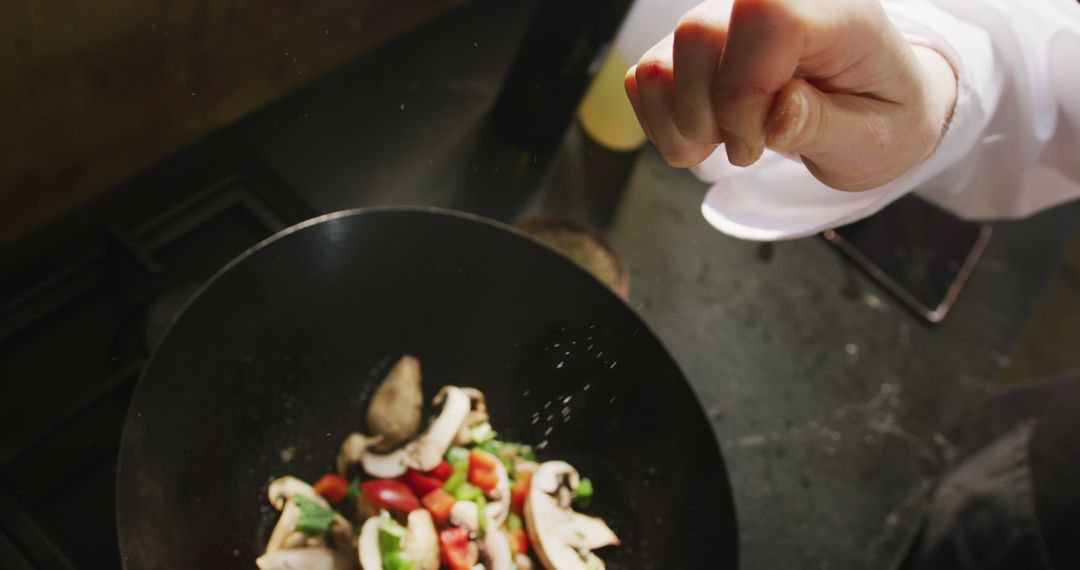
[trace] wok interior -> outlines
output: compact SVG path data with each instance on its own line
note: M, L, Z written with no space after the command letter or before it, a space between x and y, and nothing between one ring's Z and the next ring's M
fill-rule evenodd
M368 398L394 360L406 351L421 359L427 401L445 384L477 387L486 393L493 425L504 438L537 445L540 458L565 459L594 481L597 493L591 513L606 519L624 543L600 553L611 568L726 566L734 563L734 514L720 454L707 421L677 367L636 315L592 278L557 255L505 229L453 216L413 211L357 214L309 227L270 243L218 277L187 309L158 348L131 407L118 480L119 529L129 568L248 566L264 545L275 516L266 501L266 484L275 477L290 473L310 481L331 470L338 445L348 433L362 428Z

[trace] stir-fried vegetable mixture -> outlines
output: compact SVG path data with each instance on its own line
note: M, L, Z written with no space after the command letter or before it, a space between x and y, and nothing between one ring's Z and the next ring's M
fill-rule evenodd
M264 554L255 561L262 570L282 570L299 568L345 570L532 570L537 564L549 570L602 570L605 563L592 551L620 543L605 521L573 510L588 508L595 491L590 479L580 477L573 467L561 461L538 462L532 446L500 440L488 417L484 395L476 389L445 386L433 400L440 413L421 431L417 402L422 402L419 361L407 354L394 366L372 398L367 423L372 435L353 433L342 443L337 459L337 472L324 475L311 485L290 476L277 479L267 488L271 504L281 512Z

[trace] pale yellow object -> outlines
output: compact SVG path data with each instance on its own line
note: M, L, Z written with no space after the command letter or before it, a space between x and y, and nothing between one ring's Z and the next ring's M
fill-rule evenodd
M578 116L581 125L590 138L606 148L617 151L629 151L639 148L647 138L638 123L636 116L624 90L624 77L631 64L618 48L613 48L586 93L578 110Z

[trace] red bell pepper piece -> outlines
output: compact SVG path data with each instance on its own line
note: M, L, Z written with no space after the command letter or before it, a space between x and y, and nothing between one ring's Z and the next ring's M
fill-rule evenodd
M441 488L438 488L426 494L421 499L422 506L427 509L436 523L443 523L449 520L452 508L456 501L452 495Z
M443 562L450 570L470 570L468 547L469 541L469 535L466 529L459 527L450 527L439 532L439 539Z
M330 473L325 475L316 482L313 487L314 491L325 498L332 503L337 503L343 501L346 497L348 492L349 482L339 475Z
M508 531L508 538L513 552L517 554L528 554L529 542L527 534L524 528L517 528Z
M497 468L498 460L489 454L475 450L470 452L469 459L468 481L475 486L487 493L491 492L498 484L498 475Z
M413 469L408 469L401 479L417 497L422 497L436 489L441 489L443 485L442 481L425 475L421 472Z
M444 459L434 468L426 473L424 474L444 482L452 476L453 472L453 468L448 461Z
M523 516L523 507L529 493L532 472L518 472L511 488L511 510L519 516Z
M383 507L407 513L420 508L420 504L414 493L404 483L394 480L368 480L360 483L361 491L375 508Z

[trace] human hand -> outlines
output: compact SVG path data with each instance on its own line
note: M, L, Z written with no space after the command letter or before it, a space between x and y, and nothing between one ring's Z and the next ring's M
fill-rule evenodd
M937 145L956 101L956 78L945 57L930 48L910 45L888 19L878 0L708 0L685 14L673 33L650 49L626 74L625 87L643 129L669 163L682 168L699 164L722 143L733 166L749 166L759 159L765 147L801 157L808 170L823 183L841 190L866 190L889 182L926 158Z

